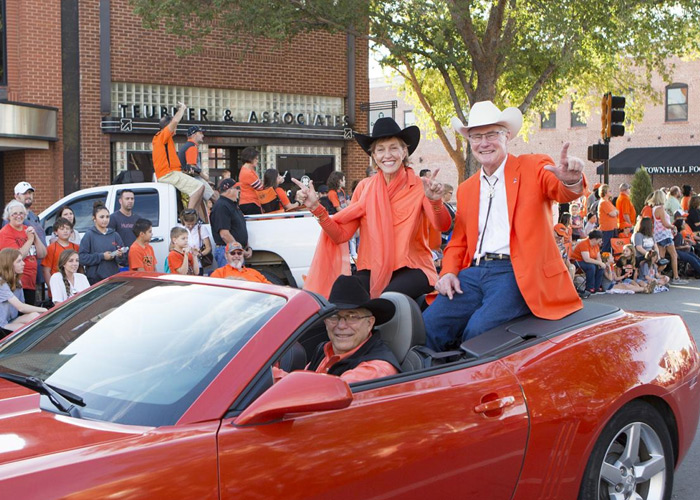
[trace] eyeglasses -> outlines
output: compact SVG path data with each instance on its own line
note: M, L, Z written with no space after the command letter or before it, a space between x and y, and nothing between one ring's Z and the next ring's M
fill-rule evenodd
M324 319L330 325L334 325L338 324L341 320L345 320L346 324L351 325L355 325L363 319L371 317L373 315L365 315L363 316L352 314L342 316L337 314L334 314Z
M482 143L485 138L488 142L492 142L496 140L499 136L505 134L505 131L499 130L501 131L494 131L484 134L473 134L468 136L470 142L476 144Z
M234 250L230 252L229 251L230 255L243 255L243 251L241 250Z
M25 217L25 213L13 213L9 215L12 217L20 217L24 218Z

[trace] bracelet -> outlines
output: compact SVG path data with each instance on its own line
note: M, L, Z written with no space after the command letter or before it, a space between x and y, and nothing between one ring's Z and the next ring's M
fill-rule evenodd
M562 182L563 185L567 187L571 187L575 186L579 184L583 181L583 172L581 175L581 178L577 181L573 183L569 184L569 183Z

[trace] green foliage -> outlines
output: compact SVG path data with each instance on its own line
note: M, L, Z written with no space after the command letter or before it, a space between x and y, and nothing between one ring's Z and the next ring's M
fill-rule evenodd
M380 63L404 76L409 101L420 103L425 112L424 123L430 124L456 163L461 174L467 174L460 145L453 145L446 130L453 115L463 118L471 105L481 100L493 100L499 107L518 106L525 115L524 133L539 120L539 113L553 110L562 100L571 98L584 119L599 106L601 94L608 91L628 96L627 114L632 128L648 101L662 99L651 87L652 75L657 74L669 82L674 67L669 63L675 57L697 57L700 52L700 0L458 0L130 0L147 26L165 28L168 32L193 37L192 51L216 26L225 28L226 42L253 49L255 39L266 38L282 43L300 33L321 29L339 32L345 31L369 39L371 47L381 55Z
M652 182L651 177L643 166L637 170L633 178L631 185L631 191L630 198L638 214L641 213L645 200L653 191Z

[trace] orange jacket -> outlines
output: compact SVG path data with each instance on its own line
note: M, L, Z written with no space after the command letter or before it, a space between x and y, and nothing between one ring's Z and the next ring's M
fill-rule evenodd
M580 194L567 189L552 172L544 170L543 166L556 164L550 157L543 155L524 155L517 157L509 154L505 167L506 192L509 219L511 226L510 251L515 277L522 295L533 314L543 319L559 319L582 308L582 303L577 294L554 239L551 208L551 200L563 203L576 199ZM457 196L457 210L452 238L444 253L442 273L456 273L470 266L476 251L478 236L480 171L459 185Z

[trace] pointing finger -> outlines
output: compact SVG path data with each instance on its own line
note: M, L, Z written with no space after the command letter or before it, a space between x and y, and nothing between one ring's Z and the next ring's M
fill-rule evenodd
M291 181L295 184L300 188L302 188L302 189L306 187L305 185L295 178L294 179L292 176Z
M560 161L560 165L566 168L568 165L568 151L570 144L571 143L567 142L563 145L561 152Z
M435 180L440 170L440 168L436 168L432 173L430 178L432 182L433 181Z

